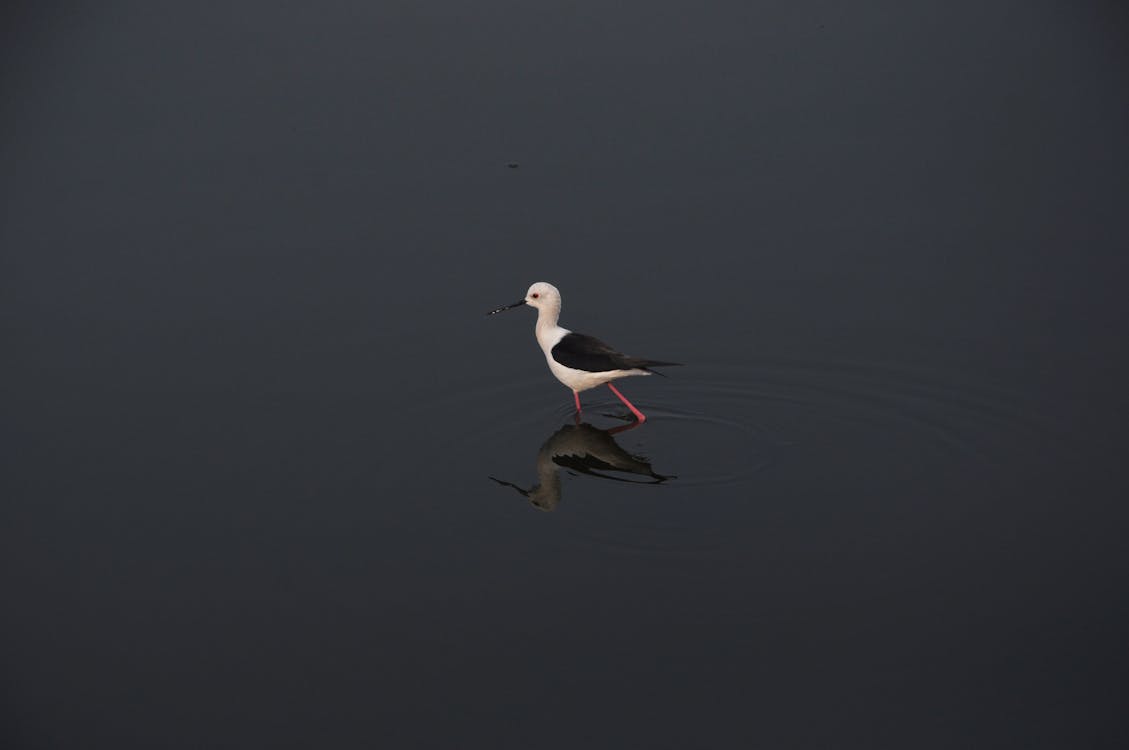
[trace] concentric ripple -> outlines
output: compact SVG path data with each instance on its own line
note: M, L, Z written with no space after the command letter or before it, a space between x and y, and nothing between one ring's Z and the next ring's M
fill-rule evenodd
M839 440L845 452L864 462L869 454L882 464L899 461L924 467L958 457L990 461L994 445L1018 429L1038 429L1038 423L1004 389L979 386L909 368L846 363L762 361L743 366L700 366L681 369L675 377L626 380L623 389L649 417L646 423L616 436L626 450L647 455L685 486L741 484L772 463L782 452L799 451L813 455L834 450ZM542 376L511 382L482 381L459 393L457 398L495 405L493 418L484 423L460 423L443 433L444 446L461 450L486 445L493 453L510 442L517 453L537 451L536 434L543 438L575 418L568 392ZM605 388L582 393L584 421L604 430L624 425L630 415ZM515 438L524 435L524 447Z
M569 393L546 376L464 382L458 390L428 403L442 427L428 438L447 462L444 473L468 489L435 502L436 519L456 530L481 524L518 531L532 522L531 507L553 511L554 539L611 554L704 558L732 551L739 525L808 510L775 508L782 487L807 488L823 494L856 488L875 498L885 495L913 498L915 488L934 483L970 461L989 466L1018 434L1045 429L1038 416L1005 388L911 367L856 363L758 360L741 366L703 365L685 367L668 378L628 379L622 390L649 416L646 423L631 427L627 409L605 388L582 393L586 431L604 431L625 456L636 457L665 481L611 469L592 472L576 463L585 449L568 442L576 421ZM438 414L463 413L458 404L474 404L489 418L451 419ZM816 496L801 496L815 519L829 510Z

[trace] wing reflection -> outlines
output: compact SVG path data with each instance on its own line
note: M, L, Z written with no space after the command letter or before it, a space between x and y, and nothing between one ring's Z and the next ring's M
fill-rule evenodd
M561 498L560 468L603 479L641 484L660 484L676 476L656 474L647 458L631 454L618 445L613 435L633 428L640 423L637 422L603 431L587 423L566 424L548 438L540 448L536 461L537 483L525 490L517 484L490 477L495 482L512 488L529 499L534 506L543 511L554 511Z

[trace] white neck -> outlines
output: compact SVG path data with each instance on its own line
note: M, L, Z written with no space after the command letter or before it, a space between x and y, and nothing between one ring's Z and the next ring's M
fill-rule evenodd
M560 302L557 301L538 308L538 316L535 328L535 335L543 350L547 352L569 331L560 327L558 323L561 307Z

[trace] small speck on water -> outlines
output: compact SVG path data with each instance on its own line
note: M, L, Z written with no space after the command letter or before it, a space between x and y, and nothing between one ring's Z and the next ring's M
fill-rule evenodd
M515 169L519 168L520 164L517 162L509 162L505 165L510 169Z

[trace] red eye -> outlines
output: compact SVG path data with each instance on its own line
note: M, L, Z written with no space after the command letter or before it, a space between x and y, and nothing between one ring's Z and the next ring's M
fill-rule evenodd
M530 296L533 298L539 298L539 293L534 293Z

